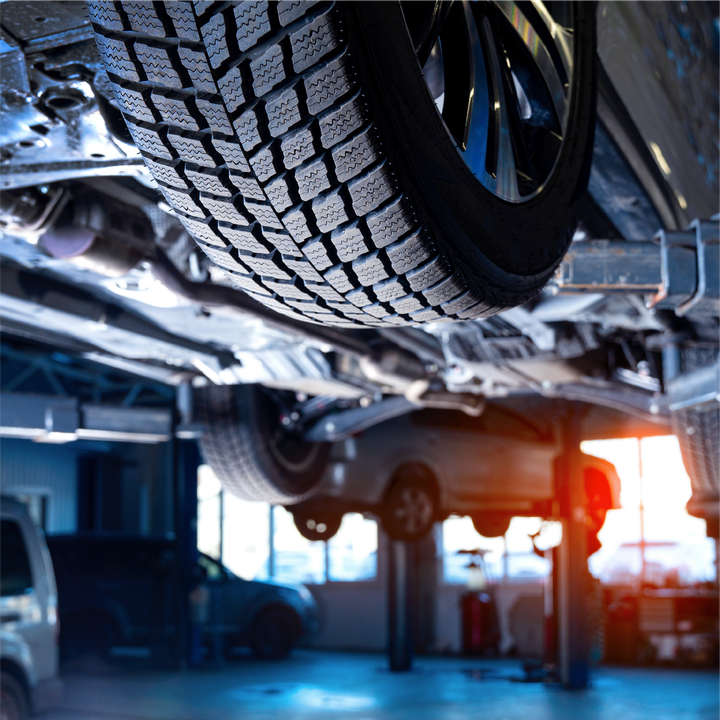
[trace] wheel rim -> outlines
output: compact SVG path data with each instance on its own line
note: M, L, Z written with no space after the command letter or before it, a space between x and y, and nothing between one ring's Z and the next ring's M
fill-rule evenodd
M501 0L476 2L428 3L406 2L402 4L409 33L436 107L462 159L484 188L500 199L512 203L523 203L537 197L544 189L557 163L568 126L573 72L572 6L570 2L510 2Z
M1 701L0 712L0 720L17 720L22 717L19 703L14 694L3 690L0 696Z
M433 503L427 492L421 488L405 487L399 493L396 506L393 514L398 525L406 535L416 535L422 533L431 525L433 516Z
M268 449L278 465L288 472L295 474L301 474L309 470L315 463L320 452L320 444L307 442L297 433L287 431L281 422L282 410L270 397L261 392L262 417L266 425L266 436Z
M300 474L310 469L315 462L319 452L318 445L305 442L300 438L286 433L282 428L278 426L268 438L268 447L273 457L280 466L292 473Z

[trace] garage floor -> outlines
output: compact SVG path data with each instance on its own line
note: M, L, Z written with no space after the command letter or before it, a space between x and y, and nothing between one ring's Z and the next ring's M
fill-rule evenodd
M43 720L249 720L335 718L433 720L484 718L491 720L578 720L633 720L637 718L660 720L718 720L718 670L604 668L596 673L591 690L570 692L540 683L517 682L524 676L518 661L441 658L421 658L412 672L394 675L386 671L384 656L308 651L297 651L287 660L276 663L259 662L247 657L235 660L220 670L136 674L66 675L64 701L60 709L45 715Z

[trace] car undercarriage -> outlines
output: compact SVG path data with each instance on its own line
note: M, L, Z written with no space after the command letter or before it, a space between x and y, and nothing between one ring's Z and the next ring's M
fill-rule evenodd
M643 108L625 106L634 89L615 51L617 28L633 21L630 12L602 2L598 10L598 83L597 118L588 187L576 208L578 223L568 251L544 287L527 302L490 316L431 316L423 323L401 314L397 323L322 323L327 304L302 317L242 289L223 271L237 266L236 250L198 249L189 232L195 221L172 206L145 165L155 162L126 127L127 103L117 92L118 76L96 47L100 9L94 9L95 34L83 2L11 2L1 4L0 171L2 241L1 322L4 343L41 343L62 349L68 355L169 385L195 388L257 384L271 390L283 431L311 442L338 442L381 422L420 408L455 409L476 417L488 401L530 408L535 399L578 401L624 414L678 433L694 483L696 512L707 516L717 495L717 439L706 434L717 427L719 280L717 196L717 90L703 86L693 101L715 110L714 131L694 134L698 109L690 105L689 134L704 165L681 160L688 137L678 139L676 157L662 155L661 142L646 142ZM669 78L658 108L678 91L677 79ZM651 58L652 42L640 33L631 40ZM681 123L674 115L661 122L662 132L670 135ZM706 52L703 69L717 80L717 66ZM671 30L673 19L658 10L657 22ZM689 54L684 71L696 72ZM711 449L698 450L701 436ZM114 39L112 24L102 37Z

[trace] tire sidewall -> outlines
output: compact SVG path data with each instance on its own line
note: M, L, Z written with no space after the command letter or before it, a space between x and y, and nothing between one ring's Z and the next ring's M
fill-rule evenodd
M30 714L29 699L25 690L20 682L11 674L7 672L2 672L0 679L0 701L4 707L7 702L14 703L15 707L15 715L10 715L10 720L25 720Z
M404 477L399 477L390 487L383 502L380 513L383 529L390 538L394 540L411 542L420 540L428 535L439 516L437 493L435 488L426 480L421 478L414 480ZM409 488L425 492L432 505L432 512L430 521L427 526L417 533L408 533L397 521L395 512L399 505L400 498L403 491Z
M356 58L363 85L375 106L373 114L381 128L394 169L406 191L419 196L415 204L433 230L434 240L467 275L519 293L530 291L547 280L568 247L574 224L573 209L587 185L595 126L595 3L576 4L575 67L568 130L555 168L543 191L536 198L516 205L496 198L475 178L458 153L439 116L410 43L399 3L344 3L351 45L360 48Z
M303 498L307 497L316 487L327 465L331 447L329 443L310 443L311 461L302 469L295 469L280 459L277 452L273 452L269 435L269 419L267 415L270 411L260 386L239 386L244 392L238 393L236 401L239 405L240 414L245 410L245 423L253 438L253 444L257 452L257 460L262 470L279 490Z
M328 463L331 446L327 443L317 443L312 462L301 472L293 472L279 462L269 446L267 418L262 419L262 413L267 411L259 386L250 385L232 386L209 386L199 389L195 399L198 420L203 426L203 433L200 439L200 449L205 460L215 471L227 491L247 500L264 501L285 505L298 503L307 498L316 490Z

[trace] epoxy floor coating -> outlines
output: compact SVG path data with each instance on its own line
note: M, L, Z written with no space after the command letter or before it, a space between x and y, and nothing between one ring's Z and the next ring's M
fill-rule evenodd
M389 673L382 655L298 651L282 662L262 662L249 658L234 660L221 669L177 672L66 674L64 698L60 708L43 716L44 720L276 720L316 720L345 717L360 720L466 720L473 718L500 720L717 720L719 715L718 694L720 685L717 670L695 670L660 668L601 668L595 672L592 687L584 691L568 691L542 683L519 682L524 676L520 662L509 660L478 660L436 657L416 659L413 671L399 674Z

